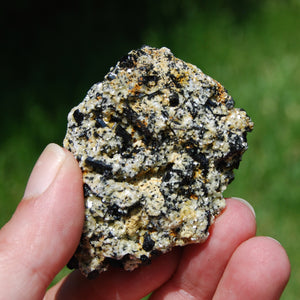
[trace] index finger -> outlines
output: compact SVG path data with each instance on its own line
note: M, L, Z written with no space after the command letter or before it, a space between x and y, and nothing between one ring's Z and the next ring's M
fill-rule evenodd
M170 281L167 283L152 296L151 299L187 299L191 298L202 299L212 299L214 293L230 258L235 249L244 241L255 235L256 229L255 217L252 210L242 201L235 199L227 199L227 206L223 213L217 218L210 231L210 238L203 244L198 244L190 245L184 248L180 263L176 272Z

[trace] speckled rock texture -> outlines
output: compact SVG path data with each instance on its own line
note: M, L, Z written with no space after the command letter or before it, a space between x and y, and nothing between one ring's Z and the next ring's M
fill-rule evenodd
M234 178L233 169L238 168L242 155L247 148L246 133L252 130L253 124L243 109L234 108L234 100L219 83L194 66L174 57L170 50L166 48L157 49L146 46L140 49L132 51L118 62L105 77L104 81L93 85L84 100L69 113L67 134L64 140L64 147L75 155L83 172L85 204L85 223L80 244L69 264L71 268L79 268L83 274L91 278L95 275L108 269L109 265L120 265L126 270L133 270L141 264L150 263L153 256L170 251L172 247L205 241L209 234L209 227L224 208L225 202L222 193Z

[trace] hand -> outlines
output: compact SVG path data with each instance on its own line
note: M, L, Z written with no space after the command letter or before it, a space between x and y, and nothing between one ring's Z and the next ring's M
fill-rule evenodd
M176 249L153 260L152 264L141 267L132 272L112 268L94 280L88 280L82 276L78 270L73 272L46 293L49 284L71 257L78 245L83 224L84 214L81 173L76 161L70 153L56 145L51 144L45 150L34 167L26 188L24 196L12 218L0 231L0 299L28 299L32 300L39 299L80 299L139 299L156 289L150 299L256 299L279 299L289 277L290 265L285 251L277 241L267 237L255 237L255 217L248 203L235 199L227 199L227 208L216 220L210 231L210 238L203 244L196 244Z

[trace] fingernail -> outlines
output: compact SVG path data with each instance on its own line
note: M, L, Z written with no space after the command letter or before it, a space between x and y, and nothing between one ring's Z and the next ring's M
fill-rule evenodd
M55 144L49 144L44 150L40 156L33 169L29 178L24 194L23 199L27 199L38 196L45 192L54 180L65 158L65 153L63 149L59 146Z
M272 240L280 245L282 244L277 240L271 237L267 236L265 237L271 240Z
M255 218L256 218L256 214L254 209L250 203L245 200L241 198L235 197L230 197L230 198L238 200L243 203L247 206L248 206L248 207L252 212Z

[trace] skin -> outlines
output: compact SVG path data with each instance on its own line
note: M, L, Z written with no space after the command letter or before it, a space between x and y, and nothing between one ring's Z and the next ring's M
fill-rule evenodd
M28 181L24 196L11 219L0 231L0 299L70 299L74 300L79 299L140 299L152 291L151 300L172 299L178 300L187 299L279 299L288 281L290 273L290 263L284 248L271 237L255 237L256 227L255 216L248 202L236 199L227 199L226 209L216 220L210 231L210 236L204 244L195 244L175 249L169 253L153 259L152 264L140 267L132 272L128 272L115 268L103 273L96 280L87 280L76 270L47 292L47 288L55 276L69 260L77 247L80 238L84 215L81 172L76 161L71 154L54 144L50 144L44 151L37 162Z

